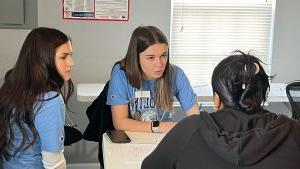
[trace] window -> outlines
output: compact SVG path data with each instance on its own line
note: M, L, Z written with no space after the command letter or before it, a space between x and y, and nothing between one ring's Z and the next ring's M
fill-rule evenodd
M265 63L265 69L269 74L271 71L271 61L272 35L275 0L172 0L172 19L171 26L170 57L171 63L178 65L185 71L193 86L203 83L210 83L212 72L217 63L237 49L256 55Z

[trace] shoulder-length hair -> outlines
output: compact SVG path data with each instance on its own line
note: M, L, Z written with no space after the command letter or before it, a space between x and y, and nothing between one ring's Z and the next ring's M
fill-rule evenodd
M213 91L218 94L225 107L227 106L236 107L240 108L248 113L254 113L260 111L267 98L267 93L270 87L269 82L269 76L265 72L261 64L261 60L254 56L237 50L230 56L222 60L215 68L213 72L212 79L212 85Z
M35 108L39 109L42 105L36 107L35 103L38 101L43 101L44 95L47 92L52 91L56 91L62 94L65 102L67 102L74 89L71 79L69 81L65 82L58 72L55 63L56 48L71 40L67 35L60 31L52 28L41 27L32 30L27 36L20 51L17 61L14 67L6 73L4 82L0 90L0 118L2 121L0 124L0 156L8 159L10 155L8 151L14 138L11 122L14 122L21 132L23 136L22 142L17 151L28 148L34 144L38 136L38 133L34 125ZM28 140L28 135L21 123L25 122L27 124L33 134L34 138L29 145L25 147L25 141Z
M142 85L143 72L140 63L140 54L152 45L159 43L166 44L168 47L168 42L166 37L162 31L157 28L153 26L140 26L134 30L131 37L126 55L122 60L116 63L120 63L120 67L124 70L130 84L134 87L139 89ZM156 95L156 104L157 108L170 112L174 111L172 107L173 101L172 88L173 74L173 70L172 66L169 62L169 51L168 54L168 58L164 72L162 77L157 80Z

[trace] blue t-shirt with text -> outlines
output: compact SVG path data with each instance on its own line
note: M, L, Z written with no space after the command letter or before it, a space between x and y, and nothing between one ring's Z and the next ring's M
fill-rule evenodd
M157 109L155 104L156 102L156 84L157 80L142 80L142 88L138 89L130 85L124 71L120 69L120 65L118 64L114 66L112 71L109 86L107 100L107 105L116 105L129 104L129 109L130 111L129 116L133 119L141 121L173 121L173 112L166 112L162 110ZM172 64L174 71L173 85L172 90L172 95L176 97L179 102L180 102L181 106L185 112L191 109L194 105L196 101L197 97L192 88L187 77L182 69Z

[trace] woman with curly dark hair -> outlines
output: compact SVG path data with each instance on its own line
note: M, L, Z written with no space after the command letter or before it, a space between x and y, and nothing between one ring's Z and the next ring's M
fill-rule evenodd
M198 115L194 115L187 118L178 123L164 138L157 147L143 162L142 169L239 169L298 169L300 165L300 123L283 115L279 115L268 111L263 108L264 103L267 98L267 93L269 89L269 78L261 65L261 61L254 56L237 51L234 54L222 60L216 67L213 72L212 79L212 84L215 109L216 111L212 113L202 112Z

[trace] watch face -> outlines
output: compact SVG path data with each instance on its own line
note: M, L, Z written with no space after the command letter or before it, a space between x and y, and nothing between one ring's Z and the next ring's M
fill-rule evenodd
M154 121L153 123L153 127L158 127L159 125L159 121Z

